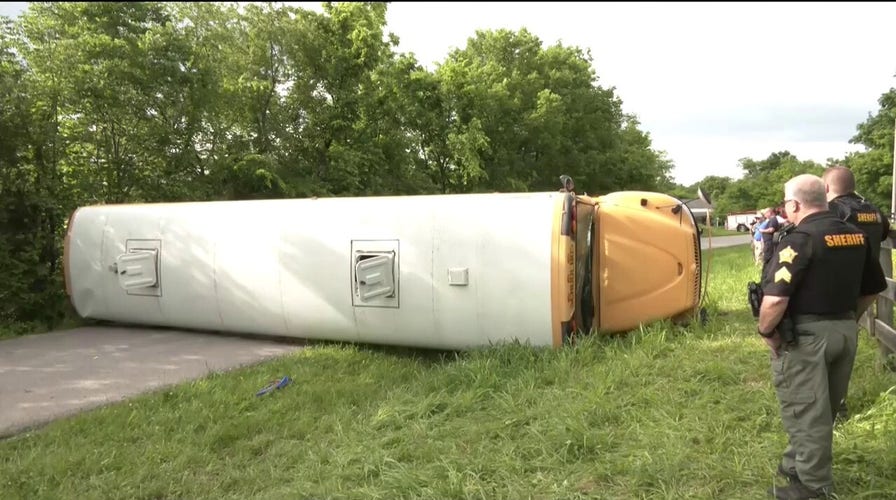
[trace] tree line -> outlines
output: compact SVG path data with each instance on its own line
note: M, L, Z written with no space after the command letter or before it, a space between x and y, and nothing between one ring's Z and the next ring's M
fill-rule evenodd
M398 40L386 27L387 3L325 3L321 12L274 4L123 2L33 2L18 19L0 18L0 279L0 328L40 321L51 327L66 311L61 272L62 241L68 217L77 206L106 203L554 190L562 173L596 192L630 189L659 190L671 185L672 162L656 150L635 116L624 113L615 89L600 86L589 52L559 43L548 46L527 30L478 31L430 71L411 54L397 52Z

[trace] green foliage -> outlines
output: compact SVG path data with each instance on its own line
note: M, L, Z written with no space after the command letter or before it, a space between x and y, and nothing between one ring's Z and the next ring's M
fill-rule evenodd
M466 48L454 50L438 69L436 75L453 112L448 114L448 140L440 149L447 157L432 167L456 189L458 185L471 191L524 191L554 189L561 174L573 175L578 185L597 192L625 189L656 189L659 182L667 177L672 164L651 148L649 135L641 131L636 117L623 114L620 101L612 90L598 86L591 58L579 49L558 44L542 49L542 41L523 28L518 32L503 29L494 31L481 31L468 40Z
M274 162L270 157L258 154L249 154L235 163L233 167L226 173L222 183L227 190L225 194L227 199L266 199L281 198L285 196L288 188L282 180L274 172Z
M710 196L713 201L723 198L729 187L735 182L730 177L712 176L707 176L698 183L693 186L693 191L696 192L698 185L702 190L702 191Z
M624 336L580 338L578 344L554 350L510 344L460 354L321 343L279 360L183 384L79 415L0 443L0 498L430 498L763 499L786 442L771 381L768 350L758 336L743 293L744 283L756 276L748 245L713 251L709 295L710 319L706 327L679 328L663 322L647 325ZM877 368L875 347L863 332L850 391L851 419L837 426L834 436L834 475L839 498L891 498L896 488L896 396L893 375ZM289 374L296 382L261 399L252 395L270 379Z
M62 307L61 244L67 217L77 207L85 204L348 195L451 193L556 189L559 174L572 174L579 186L598 192L619 189L653 189L667 182L672 163L652 147L635 116L624 115L614 90L599 87L590 56L576 47L546 46L527 30L478 32L433 72L427 71L409 54L396 54L397 38L386 30L387 3L324 3L322 13L278 4L119 2L32 2L20 20L4 20L0 40L0 191L2 195L0 269L6 279L0 287L0 323L57 318Z
M687 200L694 199L697 195L695 187L682 186L668 179L665 179L658 182L657 191L671 195L682 200Z
M708 176L695 185L700 185L703 189L711 192L716 213L720 216L736 212L754 211L762 208L779 206L783 198L783 187L785 182L794 176L806 173L821 175L824 167L811 160L801 161L788 151L771 153L764 161L744 157L740 162L745 175L736 181L726 177Z
M59 174L52 156L53 145L44 134L47 116L40 110L40 97L29 92L27 68L15 49L23 39L19 27L4 19L0 19L0 124L0 239L0 328L39 321L51 325L62 318L64 303L59 271L61 242L60 224L64 205L59 196Z
M865 145L866 151L849 154L843 163L851 168L855 174L858 191L885 212L889 213L891 208L892 181L893 176L894 130L896 123L896 88L891 88L878 99L880 109L873 115L869 115L866 121L857 126L857 132L850 142Z

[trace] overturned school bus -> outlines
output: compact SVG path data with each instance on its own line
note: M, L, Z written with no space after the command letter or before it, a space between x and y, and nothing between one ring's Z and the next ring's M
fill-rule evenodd
M701 252L697 224L686 204L665 194L630 191L592 197L564 191L516 194L486 194L310 199L86 206L74 211L69 222L64 255L66 290L81 317L127 323L215 331L447 349L461 349L518 339L533 345L560 346L578 331L620 332L663 318L689 319L698 312L701 293Z

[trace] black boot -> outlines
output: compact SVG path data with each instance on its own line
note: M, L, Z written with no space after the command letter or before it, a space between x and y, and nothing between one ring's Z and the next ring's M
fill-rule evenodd
M818 490L814 490L806 486L800 482L795 482L785 487L773 487L768 490L769 494L775 498L781 500L804 500L820 498L827 498L828 494L824 489Z
M795 470L788 470L784 468L783 464L779 463L777 470L777 473L781 476L786 478L790 484L801 482L798 475Z

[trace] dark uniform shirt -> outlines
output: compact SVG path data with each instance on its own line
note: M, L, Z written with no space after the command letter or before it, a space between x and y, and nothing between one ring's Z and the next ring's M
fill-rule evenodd
M859 228L841 220L830 210L809 215L779 240L763 282L763 291L765 295L790 297L788 312L793 315L802 314L829 315L854 312L860 296L877 294L886 288L886 282L879 262L874 257L865 235Z
M878 208L855 193L850 193L833 198L829 203L830 210L840 218L854 225L863 231L867 236L875 258L879 258L880 246L882 241L887 238L890 230L890 223Z
M772 245L774 242L775 235L779 230L781 226L776 214L773 214L768 220L766 228L770 228L774 230L774 232L766 233L761 233L762 239L764 245Z

